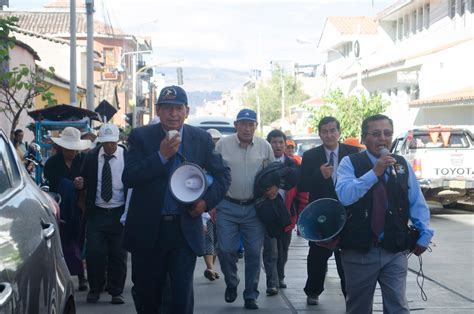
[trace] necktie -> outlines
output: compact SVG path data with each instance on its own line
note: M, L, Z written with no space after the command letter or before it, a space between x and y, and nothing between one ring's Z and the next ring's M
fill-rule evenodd
M331 151L330 156L329 162L328 162L330 166L334 166L334 162L335 154L333 151Z
M101 194L102 199L106 202L109 202L112 197L112 175L110 165L109 163L110 159L114 157L115 156L111 155L104 154L104 164L102 170Z
M378 237L384 229L385 218L386 208L388 202L386 190L386 186L385 181L383 175L380 178L373 191L373 201L371 223L371 229L375 236Z

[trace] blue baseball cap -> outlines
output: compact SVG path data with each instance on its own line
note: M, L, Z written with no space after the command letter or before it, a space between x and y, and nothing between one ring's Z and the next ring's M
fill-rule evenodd
M158 99L156 105L161 105L165 104L174 105L183 105L181 104L187 105L188 103L187 95L185 91L182 87L173 85L172 86L168 86L164 87L161 91Z
M250 109L243 109L241 110L240 110L235 121L249 120L252 121L257 122L257 116L256 112Z

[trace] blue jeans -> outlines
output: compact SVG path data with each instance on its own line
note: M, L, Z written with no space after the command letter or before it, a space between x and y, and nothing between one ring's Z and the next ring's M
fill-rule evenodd
M242 236L245 252L245 289L243 295L244 299L257 299L259 294L258 285L260 273L261 255L265 230L263 225L257 217L254 205L243 206L232 203L224 199L217 206L217 231L219 247L218 251L218 255L222 271L224 274L227 287L232 288L236 288L240 282L237 272L237 262L238 260L237 251L239 247L240 235Z

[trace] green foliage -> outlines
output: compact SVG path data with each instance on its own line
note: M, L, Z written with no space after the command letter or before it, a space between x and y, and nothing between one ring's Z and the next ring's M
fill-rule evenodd
M343 140L348 137L360 137L362 120L367 117L376 114L384 112L389 105L389 102L382 99L381 95L377 93L368 97L363 93L358 97L353 95L351 96L345 96L340 89L329 91L329 94L323 98L325 103L324 105L318 108L310 107L306 108L312 113L312 119L311 124L316 129L319 122L324 116L333 116L340 121L341 129L341 139Z
M9 17L0 20L0 111L12 124L10 136L16 128L22 112L34 107L34 99L39 96L50 105L55 105L54 94L49 91L52 85L45 81L45 78L54 76L54 68L51 67L47 70L40 70L37 66L31 67L21 63L18 67L9 69L4 64L10 60L10 51L15 45L16 39L11 34L12 30L16 27L17 17Z
M309 98L309 96L304 93L301 87L301 83L294 77L290 75L281 73L280 69L276 69L273 73L272 78L267 81L259 81L257 86L253 85L242 94L242 101L245 107L248 107L257 110L257 93L259 94L261 122L264 125L268 125L272 122L281 118L282 81L283 81L285 109L285 116L289 117L289 109L292 105L301 104L301 102Z

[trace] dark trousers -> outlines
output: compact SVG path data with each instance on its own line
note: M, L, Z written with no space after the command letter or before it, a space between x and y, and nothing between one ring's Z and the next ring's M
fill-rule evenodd
M288 258L288 254L289 246L291 242L292 232L292 230L283 233L277 237L278 256L277 263L277 269L279 280L282 281L285 277L285 266L287 262Z
M169 304L169 312L175 314L192 314L194 305L193 286L193 275L196 263L197 256L188 245L182 234L179 217L172 221L161 221L158 235L158 239L154 249L144 252L133 252L132 255L134 285L133 289L135 293L134 298L136 308L138 313L163 313L161 306L167 278L169 277L171 296L171 304Z
M125 282L127 270L127 252L123 249L121 244L123 227L119 221L124 209L123 207L108 209L104 209L96 207L94 211L89 215L86 228L86 258L88 278L91 292L100 293L104 286L104 281L106 280L109 294L114 296L122 294ZM105 278L105 272L107 268L107 278Z
M308 243L310 247L307 260L307 272L308 276L304 290L307 295L320 295L324 290L324 283L327 271L327 260L332 256L333 251L324 247L319 246L312 242ZM338 275L339 274L342 293L346 296L345 287L345 279L341 259L340 250L334 251Z

